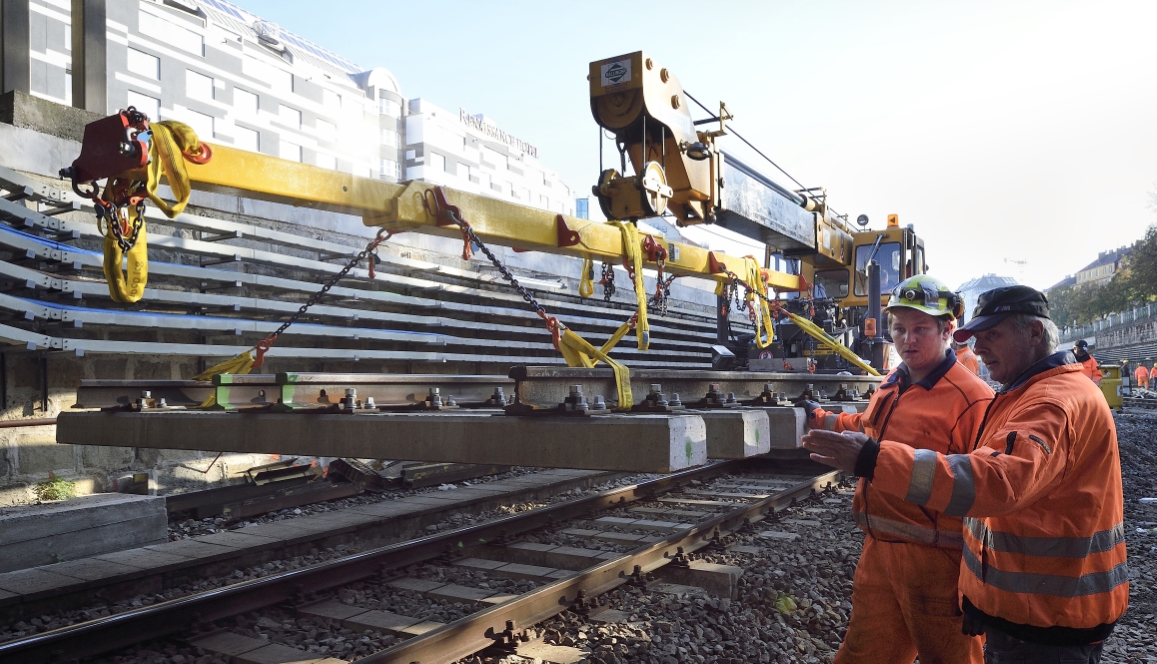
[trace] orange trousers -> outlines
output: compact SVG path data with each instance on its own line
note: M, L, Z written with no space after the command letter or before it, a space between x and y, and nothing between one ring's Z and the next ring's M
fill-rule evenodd
M983 642L981 637L969 637L962 634L962 615L959 609L958 590L961 555L959 550L936 548L919 544L882 542L868 535L855 573L849 627L835 659L835 664L911 664L918 654L921 664L983 664Z

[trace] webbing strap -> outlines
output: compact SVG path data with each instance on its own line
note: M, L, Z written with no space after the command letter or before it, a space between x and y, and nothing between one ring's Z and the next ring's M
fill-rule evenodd
M758 263L753 257L749 256L744 258L747 275L747 282L754 292L749 291L746 295L749 307L758 305L759 311L754 318L755 334L755 342L758 348L768 348L774 340L774 326L771 316L771 310L767 303L767 297L766 286Z
M255 361L250 351L246 351L241 354L210 367L193 378L193 380L206 381L219 374L248 374ZM212 394L197 407L204 409L217 405L215 389Z
M619 221L612 222L620 228L622 235L624 252L632 268L637 305L637 311L636 334L639 350L648 350L650 345L649 326L647 315L647 305L648 295L645 288L643 277L643 261L638 230L633 223Z
M592 368L600 361L606 362L612 368L615 377L618 401L614 410L629 411L633 406L633 397L631 389L629 369L625 366L609 357L603 349L596 348L577 334L568 329L563 329L558 348L569 366ZM620 340L625 333L624 327L629 328L629 321L616 332ZM612 341L618 342L613 335L607 345L613 346Z
M583 258L580 277L579 290L580 297L586 298L592 296L594 291L593 272L593 259L588 256Z
M121 223L117 218L108 218L105 229L103 270L109 289L111 300L120 303L134 303L142 298L148 275L147 236L144 219L140 220L141 226L134 244L125 255L112 231L112 225ZM127 257L127 272L121 268ZM135 210L130 213L135 215Z
M199 156L202 152L202 145L193 129L184 123L172 121L151 122L152 138L149 145L150 161L147 167L148 178L146 185L148 196L168 218L173 218L181 213L187 205L191 193L191 189L184 154ZM155 194L162 174L166 177L176 202L170 204Z

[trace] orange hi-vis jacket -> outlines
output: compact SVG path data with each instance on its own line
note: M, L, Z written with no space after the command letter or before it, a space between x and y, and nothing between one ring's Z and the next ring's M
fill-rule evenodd
M1124 531L1121 469L1113 416L1100 390L1087 379L1072 353L1060 352L1041 360L995 397L987 411L975 449L969 454L945 454L913 448L901 442L881 441L874 453L869 442L856 468L871 479L872 488L925 508L963 517L965 545L960 582L963 610L978 620L1023 641L1055 645L1083 645L1105 639L1128 606L1128 572Z
M979 374L979 364L976 356L970 347L966 346L957 353L957 360L974 374Z
M1099 385L1103 375L1099 368L1098 364L1091 354L1088 354L1085 360L1079 362L1081 368L1081 372L1095 383Z
M1137 385L1143 387L1147 386L1150 378L1150 372L1143 364L1139 364L1135 370L1134 375Z
M825 427L834 431L862 431L873 438L899 441L913 448L949 454L965 454L970 448L986 408L993 396L992 389L958 362L953 351L948 349L945 359L931 374L920 381L912 383L905 365L899 365L874 394L864 413L824 414ZM959 549L963 547L961 518L911 504L898 497L874 489L861 478L853 502L853 514L858 525L868 534L883 541L905 541L940 547Z

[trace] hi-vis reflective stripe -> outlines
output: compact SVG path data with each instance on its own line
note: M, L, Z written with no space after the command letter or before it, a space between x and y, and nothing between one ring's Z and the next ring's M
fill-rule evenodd
M874 516L869 518L867 514L857 511L854 516L857 524L866 529L870 529L874 533L881 533L901 537L911 541L934 545L946 548L963 548L963 538L961 533L957 531L950 531L938 530L917 525Z
M925 505L931 497L936 466L937 453L931 450L923 449L916 449L914 457L914 462L908 492L906 496L906 501L921 505Z
M1091 554L1108 551L1125 541L1123 522L1110 529L1097 532L1090 537L1023 537L1004 532L990 530L983 521L973 518L964 518L965 525L973 536L982 542L986 548L994 551L1046 557L1083 558Z
M954 516L964 516L973 505L975 500L975 488L972 463L969 455L954 454L946 457L953 476L953 487L950 501L943 513Z
M990 565L983 565L969 548L965 547L963 553L963 559L968 569L985 584L1007 592L1068 597L1074 597L1105 593L1128 581L1129 573L1127 563L1123 562L1108 571L1091 573L1076 577L1004 571Z

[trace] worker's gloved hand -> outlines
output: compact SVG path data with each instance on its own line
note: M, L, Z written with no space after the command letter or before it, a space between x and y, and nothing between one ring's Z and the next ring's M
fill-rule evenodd
M985 628L984 624L967 614L964 614L963 619L962 633L969 636L974 636L983 635L985 632Z
M820 404L814 401L806 399L796 404L805 410L809 426L813 428L823 428L824 420L824 412Z

